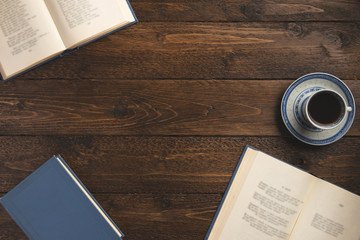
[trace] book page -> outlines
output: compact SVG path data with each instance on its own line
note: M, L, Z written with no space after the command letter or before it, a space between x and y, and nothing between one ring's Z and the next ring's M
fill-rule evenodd
M233 208L233 207L247 176L255 158L256 158L258 152L250 148L246 148L248 149L244 152L231 179L227 190L217 212L215 218L216 221L211 224L214 224L210 227L210 231L205 239L219 239L219 237L227 219Z
M126 5L127 11L123 10L123 4L120 8L119 2L125 2L122 0L109 0L105 1L91 0L45 0L47 5L59 30L66 47L71 48L82 44L86 42L101 36L114 30L135 20L132 15L125 14L122 12L128 13L129 9L128 5Z
M360 197L350 192L320 179L315 184L308 202L301 214L291 237L291 240L301 240L305 239L310 240L360 240Z
M0 0L0 44L1 48L0 55L0 59L3 77L6 78L16 74L66 49L65 48L45 4L43 0Z
M238 174L248 174L237 197L229 215L224 221L224 225L219 237L213 239L222 239L226 240L237 239L266 240L281 240L288 239L299 214L305 202L314 180L313 176L270 156L263 153L259 152L254 160L250 170L246 173L239 171Z

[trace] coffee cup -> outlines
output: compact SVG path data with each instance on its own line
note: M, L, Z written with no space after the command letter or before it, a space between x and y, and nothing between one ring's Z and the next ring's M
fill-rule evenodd
M341 124L345 120L347 113L353 111L352 107L348 106L346 102L342 96L337 92L333 90L327 89L321 89L311 94L305 101L303 105L303 114L307 122L312 126L318 129L326 130L335 128Z

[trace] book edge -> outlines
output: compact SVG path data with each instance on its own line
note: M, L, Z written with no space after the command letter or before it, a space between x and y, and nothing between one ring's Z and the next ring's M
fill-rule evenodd
M360 194L357 194L348 190L333 183L314 174L304 169L290 163L278 158L271 155L267 153L262 151L255 148L253 148L253 149L271 157L280 161L301 171L310 175L315 178L316 181L323 181L328 183L336 187L346 191L357 196L360 196Z
M64 56L73 52L82 47L99 40L118 31L119 31L134 24L138 22L136 21L134 21L127 24L113 30L100 36L90 40L77 46L75 46L71 48L67 49L61 54L59 55Z
M23 232L30 240L35 239L31 233L32 232L28 231L18 218L17 215L14 214L14 212L11 212L10 209L9 209L3 204L2 197L0 200L0 204L5 210L8 214L19 227Z
M64 51L54 56L31 67L27 68L11 77L5 79L0 72L0 77L1 81L6 82L17 77L42 65L48 62L49 61L56 59L55 58L64 56L71 53L84 46L100 39L105 37L118 31L134 24L138 22L138 18L137 18L133 9L129 1L130 0L126 0L126 2L135 20L131 22L114 30L107 33L89 41L78 46L74 48L64 50Z
M0 61L0 80L5 81L4 77L3 77L1 72L3 71L5 74L5 72L1 63ZM1 198L0 197L0 199L1 199Z
M210 225L209 229L204 239L206 240L210 238L209 237L212 231L219 214L221 209L222 209L224 202L227 197L227 196L235 178L236 172L237 172L244 157L246 152L248 149L252 149L258 151L260 151L248 145L246 145L239 160L235 169L233 173L229 183L222 199Z
M41 61L37 64L31 67L27 68L20 72L8 78L4 79L0 72L0 77L3 82L6 82L17 77L26 73L44 64L57 58L62 56L63 51L50 58L43 61Z
M271 155L253 147L246 145L244 150L243 151L239 161L235 169L227 188L221 201L209 228L208 232L205 236L204 240L208 240L221 209L223 206L224 202L233 183L236 173L238 170L245 154L248 149L252 149L258 152L262 153L280 161L281 162L293 167L303 172L308 174L314 178L314 180L319 181L323 181L328 183L338 188L346 191L356 196L360 196L360 195L352 192L348 190L330 182L319 177L303 169Z
M126 0L126 1L131 12L135 20L134 23L138 22L138 18L137 18L135 13L129 1L130 0Z
M77 183L80 188L84 193L86 196L96 208L99 212L104 218L109 225L110 225L120 238L123 238L125 235L115 223L101 206L90 192L77 176L68 165L65 161L60 155L56 155L55 158L59 161L62 166L73 179L75 183Z
M39 239L35 237L36 232L30 231L31 227L31 222L26 227L21 219L21 214L11 202L12 201L8 201L9 197L11 199L12 195L20 191L29 183L35 180L40 172L45 168L52 162L51 160L55 161L61 166L77 185L98 211L104 218L105 220L114 231L119 238L121 239L125 236L122 232L92 195L76 175L63 159L60 155L53 155L52 157L31 173L0 199L0 204L8 213L15 222L30 240Z
M75 47L71 48L65 50L61 55L62 56L69 54L75 51L84 46L94 42L103 38L114 33L130 26L138 22L138 18L137 18L133 9L129 1L130 0L126 0L126 2L133 16L134 20L109 32L99 36L100 37L97 37L88 41L77 46L75 43Z
M25 185L32 181L34 181L42 170L42 169L46 168L49 163L50 163L52 159L57 159L55 158L57 157L53 156L45 162L41 166L31 173L25 178L6 194L0 199L0 203L7 212L28 238L31 240L34 239L39 239L33 236L36 235L36 231L30 231L31 228L27 227L23 224L23 221L20 221L21 214L17 209L11 202L6 200L11 197L11 195L15 194L23 189ZM31 224L27 225L31 227Z

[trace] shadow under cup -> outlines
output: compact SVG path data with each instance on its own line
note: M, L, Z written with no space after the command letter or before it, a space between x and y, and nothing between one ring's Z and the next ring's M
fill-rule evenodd
M310 96L305 105L305 116L310 124L317 128L322 129L331 129L336 127L345 119L346 111L352 111L352 108L347 106L345 100L336 92L332 90L323 89L316 92Z

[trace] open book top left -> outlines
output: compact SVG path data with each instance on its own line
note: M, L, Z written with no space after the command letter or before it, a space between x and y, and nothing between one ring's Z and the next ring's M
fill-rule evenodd
M48 60L60 55L66 50L73 49L134 23L138 21L137 20L128 1L126 0L109 0L105 1L89 0L5 0L0 2L0 72L3 80L7 80Z

